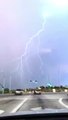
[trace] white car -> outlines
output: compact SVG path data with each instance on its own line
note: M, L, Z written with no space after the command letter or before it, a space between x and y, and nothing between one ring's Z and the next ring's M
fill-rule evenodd
M35 94L39 95L42 93L39 91L34 90L34 94L37 95Z
M22 95L23 93L24 92L20 89L18 89L15 91L15 95Z

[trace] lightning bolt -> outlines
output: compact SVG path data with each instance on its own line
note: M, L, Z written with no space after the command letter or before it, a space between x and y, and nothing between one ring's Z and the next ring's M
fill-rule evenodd
M40 46L40 38L39 40L40 36L39 38L40 34L44 31L45 23L46 25L46 20L44 20L42 24L40 29L31 37L29 39L27 43L26 42L26 46L24 52L21 56L16 59L19 60L20 60L20 64L21 76L20 75L21 79L21 83L22 82L23 74L24 73L23 68L23 61L25 57L26 59L28 52L28 48L31 44L34 39L34 38L38 38L39 42L39 44ZM41 64L40 65L41 74L43 74L42 68L43 64L43 62L39 53L39 51L38 54L40 61ZM17 72L18 70L18 66L16 70ZM38 47L39 49L39 47L38 45ZM40 50L38 49L38 51Z
M29 40L26 45L24 54L21 56L21 58L25 56L26 56L28 48L28 47L34 39L35 38L39 36L41 32L42 33L44 31L44 27L46 22L44 21L42 25L42 28L35 34L31 37L30 36Z
M24 53L21 57L20 59L21 61L21 80L22 78L23 67L23 63L22 60L26 57L27 57L28 48L30 44L31 44L34 39L35 38L39 37L39 35L44 31L44 27L46 22L45 20L42 24L42 26L40 30L39 29L37 33L36 31L36 35L35 33L31 38L30 36L29 40L26 45ZM41 58L39 54L40 63L42 63L40 65L41 73L44 73L42 71L42 67L43 63ZM39 41L41 40L39 39L38 39Z
M39 41L38 46L38 55L40 62L40 67L41 75L43 75L43 71L42 66L43 68L43 63L42 59L40 55L40 51L39 53L40 49L40 37L38 36ZM42 30L42 32L43 32L43 31Z

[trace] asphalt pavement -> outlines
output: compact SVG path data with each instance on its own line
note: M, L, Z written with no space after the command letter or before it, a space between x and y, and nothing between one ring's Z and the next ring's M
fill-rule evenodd
M67 109L68 107L68 98L67 93L45 93L47 94L35 95L21 95L17 96L13 95L13 96L10 95L6 96L6 95L2 97L1 95L0 97L0 114L5 114L14 113L20 111L32 111L46 109Z

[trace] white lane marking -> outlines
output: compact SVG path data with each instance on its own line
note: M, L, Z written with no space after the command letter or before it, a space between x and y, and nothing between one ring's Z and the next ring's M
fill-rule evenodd
M0 110L0 114L4 113L4 111L2 110Z
M64 104L62 101L63 98L60 98L59 101L60 104L66 108L68 108L68 105Z
M32 108L30 109L34 111L38 110L42 110L42 108L41 107L35 107L37 108Z
M15 113L24 103L29 99L27 98L25 98L20 104L11 111L11 113Z
M0 101L11 100L23 100L23 98L3 98L5 99L0 99Z

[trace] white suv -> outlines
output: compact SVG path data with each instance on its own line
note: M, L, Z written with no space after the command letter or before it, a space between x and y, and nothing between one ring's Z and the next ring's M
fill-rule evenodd
M22 95L23 93L24 92L20 89L16 89L15 94L16 95Z

